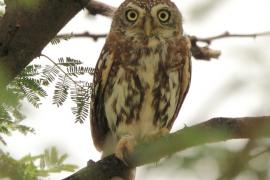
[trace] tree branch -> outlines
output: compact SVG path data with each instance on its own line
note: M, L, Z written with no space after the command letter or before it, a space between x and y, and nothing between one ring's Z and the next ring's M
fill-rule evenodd
M67 22L81 10L83 6L87 4L90 0L68 0L62 1L40 0L31 1L30 6L28 1L14 0L10 1L6 0L6 11L0 22L0 87L4 87L20 73L35 57L39 56L41 51Z
M209 44L213 43L212 42L212 41L221 39L226 38L256 38L262 36L268 36L270 35L270 31L262 32L258 33L244 34L234 34L227 31L225 31L225 32L219 35L214 36L205 38L201 38L194 36L190 36L196 40L194 41L203 42Z
M88 4L85 8L88 10L91 15L96 15L98 14L109 17L112 17L116 9L116 8L100 2L92 0Z
M195 36L189 36L192 45L191 50L192 54L195 59L206 60L211 60L212 58L217 59L221 55L221 51L215 50L212 49L208 47L212 42L213 41L222 39L227 38L256 38L260 36L268 36L270 35L270 31L263 32L259 33L243 34L233 34L227 31L223 33L222 34L210 37L202 38ZM198 42L202 42L207 44L207 46L203 47L198 45Z
M88 164L89 165L76 173L64 179L65 180L82 180L86 179L105 180L115 176L124 177L123 172L126 172L130 168L138 167L142 165L159 161L159 160L172 154L189 148L208 143L212 143L234 139L252 139L270 137L270 116L263 117L254 117L232 118L214 118L202 123L190 127L186 127L183 129L171 134L147 141L142 142L137 145L132 153L125 156L125 160L128 164L128 167L113 155L107 157L97 162L92 162Z
M80 33L72 34L74 33L68 34L62 34L55 36L58 38L62 39L69 38L67 39L72 38L90 38L94 40L95 41L96 41L101 38L106 38L107 36L107 34L95 34L88 32L82 32L84 33Z
M227 31L217 36L216 36L204 38L200 38L195 36L189 36L191 41L192 46L191 49L192 55L195 59L202 60L207 60L216 59L220 57L221 53L221 51L212 49L207 46L203 47L197 44L198 42L202 42L207 44L211 44L212 41L224 38L230 38L234 37L243 38L251 38L249 37L255 38L259 36L263 36L270 35L270 31L260 33L244 34L232 34ZM112 17L116 8L103 3L102 3L95 1L91 1L86 8L89 10L90 14L97 15L95 14L100 14L108 17ZM88 36L84 36L87 37L94 38L94 40L98 40L94 37ZM103 34L102 37L104 37Z

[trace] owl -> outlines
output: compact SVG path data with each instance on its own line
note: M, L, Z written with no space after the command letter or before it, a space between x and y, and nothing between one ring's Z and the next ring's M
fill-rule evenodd
M190 44L189 39L183 35L182 20L182 16L175 4L169 0L125 0L115 12L110 30L96 66L94 78L94 90L91 109L91 128L92 138L96 148L103 153L103 157L115 153L121 154L121 150L129 149L128 145L132 143L169 132L176 118L187 93L189 88L191 75Z

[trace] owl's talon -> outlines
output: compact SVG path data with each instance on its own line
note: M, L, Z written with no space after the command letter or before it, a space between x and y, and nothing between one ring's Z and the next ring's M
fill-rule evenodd
M127 154L129 154L133 151L135 146L136 146L137 143L134 137L135 136L127 135L122 137L121 138L118 143L116 147L115 154L115 155L118 159L122 160L125 165L128 166L128 164L126 160L125 161Z
M169 134L170 130L167 128L161 128L160 131L160 133L158 133L159 136L163 136Z

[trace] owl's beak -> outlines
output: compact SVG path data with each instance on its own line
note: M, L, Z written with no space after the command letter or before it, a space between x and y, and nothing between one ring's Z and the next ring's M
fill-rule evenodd
M144 32L146 36L150 36L151 34L152 28L151 21L151 17L146 16L145 18L144 27Z

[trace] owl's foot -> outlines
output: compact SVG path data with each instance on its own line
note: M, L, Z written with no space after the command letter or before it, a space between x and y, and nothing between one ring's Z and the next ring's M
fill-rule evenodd
M156 136L158 137L163 136L164 136L168 134L169 134L170 130L168 128L164 128L164 127L160 129L159 134L158 132Z
M121 137L118 143L117 144L115 151L115 156L121 160L127 165L128 165L128 164L125 159L127 154L131 153L134 149L135 145L136 147L137 141L136 142L135 137L131 135L128 135Z

